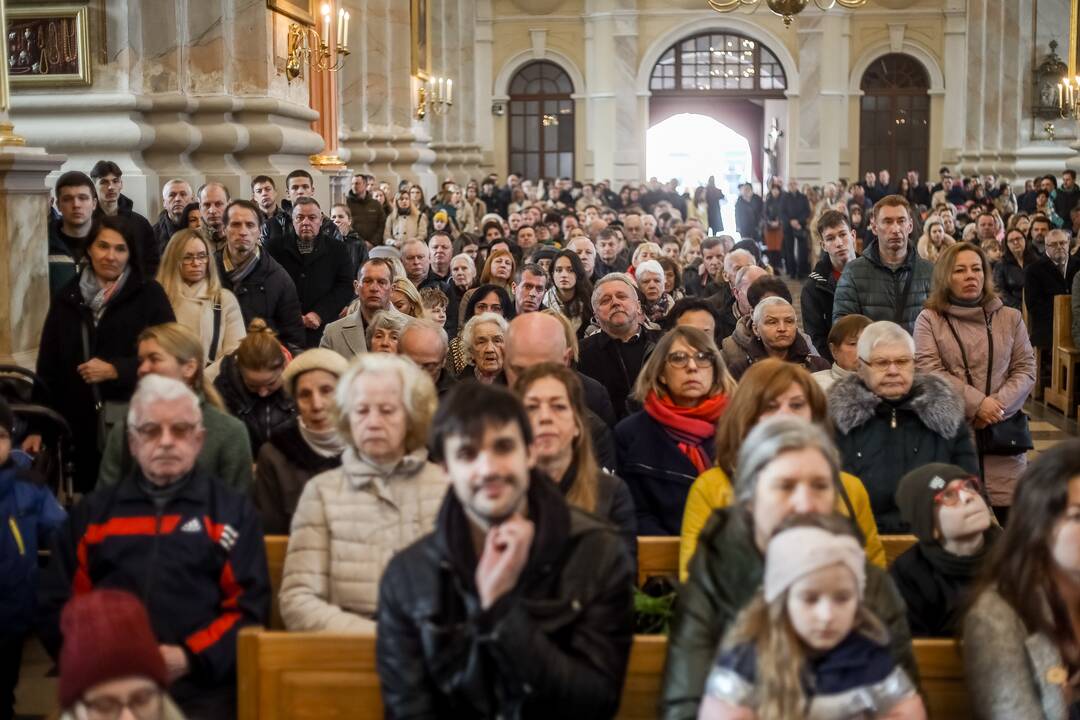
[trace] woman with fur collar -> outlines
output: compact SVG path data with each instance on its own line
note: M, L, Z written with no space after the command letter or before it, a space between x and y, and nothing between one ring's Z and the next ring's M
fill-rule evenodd
M860 336L857 349L859 361L856 373L834 384L829 393L830 412L837 432L836 441L843 460L843 470L861 478L868 492L879 531L884 534L907 532L908 528L900 516L894 497L901 477L911 470L932 462L951 463L977 475L979 467L969 428L965 420L963 402L947 381L935 375L915 374L914 341L904 329L892 322L881 321L870 324Z

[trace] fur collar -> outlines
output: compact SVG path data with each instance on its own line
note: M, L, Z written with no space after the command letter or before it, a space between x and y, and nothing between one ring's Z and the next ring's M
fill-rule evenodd
M963 401L945 380L934 375L917 373L911 391L898 407L915 414L926 427L937 434L947 438L953 438L965 422ZM829 393L828 398L832 418L839 432L845 434L870 421L884 400L872 393L863 383L856 373L835 382Z

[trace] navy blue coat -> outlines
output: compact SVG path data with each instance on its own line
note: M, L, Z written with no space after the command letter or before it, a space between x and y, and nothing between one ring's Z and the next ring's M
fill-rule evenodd
M630 490L637 516L638 534L649 536L680 536L684 507L691 486L698 476L697 470L660 423L643 411L639 411L622 420L615 428L617 465L617 476L623 480ZM708 447L710 461L715 449Z

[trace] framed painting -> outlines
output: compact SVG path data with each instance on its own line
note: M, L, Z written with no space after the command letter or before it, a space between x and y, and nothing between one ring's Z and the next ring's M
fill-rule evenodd
M429 0L411 0L411 69L412 75L426 81L431 77L431 44Z
M11 87L45 87L69 85L92 85L90 48L87 4L49 4L28 6L10 6L6 8L7 62Z
M298 23L307 27L314 27L315 23L315 13L313 10L313 0L266 0L267 7L273 11L286 16Z

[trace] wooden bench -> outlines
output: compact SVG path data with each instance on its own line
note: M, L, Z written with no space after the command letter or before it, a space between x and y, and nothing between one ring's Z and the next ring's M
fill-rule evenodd
M1071 332L1071 295L1056 295L1054 301L1051 372L1050 385L1044 390L1044 399L1046 404L1059 410L1067 417L1072 417L1077 411L1075 401L1077 385L1076 376L1080 362L1080 350L1073 343Z
M637 583L640 588L649 577L667 577L676 583L678 578L680 537L674 536L638 536L638 572Z
M282 583L285 558L289 538L287 535L275 536L268 535L264 538L272 595L272 603L270 625L271 629L281 630L285 628L280 612L279 595Z
M339 719L361 720L383 718L380 691L375 665L375 636L304 633L286 633L247 628L240 633L238 649L238 695L240 720L332 720ZM917 639L913 645L931 720L967 720L971 715L964 680L963 667L955 640ZM617 717L621 720L643 720L657 717L667 644L664 636L635 636Z
M919 541L914 535L879 535L884 549L886 557L886 568L890 567L898 557Z

